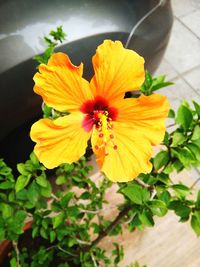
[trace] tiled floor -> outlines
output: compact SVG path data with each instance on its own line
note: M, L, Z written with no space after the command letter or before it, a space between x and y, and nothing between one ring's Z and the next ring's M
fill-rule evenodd
M174 13L174 23L171 36L170 41L163 60L156 73L157 74L166 74L168 79L174 81L175 85L166 88L162 90L163 93L169 96L172 108L178 109L177 108L182 99L186 99L191 102L192 98L193 99L200 102L200 0L171 0Z

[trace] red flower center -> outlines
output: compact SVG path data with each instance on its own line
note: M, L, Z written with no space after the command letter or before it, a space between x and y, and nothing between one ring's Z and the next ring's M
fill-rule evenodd
M104 98L100 96L96 96L94 100L89 100L84 103L83 104L79 110L85 114L86 114L82 124L83 128L88 132L91 131L93 126L95 125L97 128L102 127L102 117L104 117L104 123L106 118L108 125L111 121L115 121L117 117L118 112L116 108L112 107L110 107L108 101Z

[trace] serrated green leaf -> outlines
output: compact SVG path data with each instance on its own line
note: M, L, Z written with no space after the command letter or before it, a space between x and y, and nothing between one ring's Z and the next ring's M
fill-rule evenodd
M191 140L195 140L200 139L200 126L198 125L196 125L193 131L193 133L191 139Z
M29 187L27 191L27 196L30 202L34 204L36 204L39 198L39 188L35 181L33 181L31 185Z
M18 192L24 188L29 183L31 176L31 175L26 176L20 175L17 179L15 186L16 193L17 192Z
M170 118L175 118L175 111L172 109L170 109L168 116Z
M185 148L172 148L171 151L173 156L178 158L180 161L184 166L184 167L188 167L196 161L196 160L192 152L189 150Z
M63 198L62 196L60 203L63 208L67 208L68 205L70 200L73 198L74 194L74 192L68 192Z
M159 152L153 159L153 162L155 170L158 171L159 169L167 164L169 160L169 152L167 151L163 151Z
M197 194L196 207L199 208L200 208L200 189Z
M56 216L52 218L53 224L53 229L57 228L60 224L64 222L64 219L65 217L63 212L62 212Z
M200 106L197 102L193 101L194 106L197 114L200 119Z
M52 230L50 233L50 242L53 243L54 242L56 238L56 234L55 231Z
M56 184L59 185L65 184L67 181L67 180L66 176L62 175L59 175L56 179Z
M13 213L13 209L9 204L5 203L0 203L0 211L2 212L2 216L5 220L6 219L10 217L12 217Z
M179 197L185 197L190 193L190 189L186 186L182 184L176 184L172 185L172 187L173 189Z
M139 214L139 218L142 223L143 224L147 226L152 227L154 225L154 221L151 213L148 211L143 210L143 212Z
M175 146L183 144L187 139L187 135L186 137L182 132L174 132L172 139L172 146Z
M46 230L42 227L40 229L40 234L44 239L48 239L48 235Z
M195 215L192 215L191 222L192 229L194 230L198 237L199 235L200 237L200 222Z
M50 197L52 192L52 188L51 184L47 179L47 186L45 187L41 187L39 188L40 194L44 197L49 198Z
M39 175L41 176L36 177L36 183L41 186L45 188L48 187L48 182L45 176L43 175Z
M140 205L142 204L142 194L141 187L136 185L129 185L131 186L127 186L127 187L122 189L121 192L133 202Z
M191 151L193 155L196 159L198 161L200 161L200 149L196 144L192 142L192 143L187 144L186 147Z
M8 189L12 189L14 187L14 183L10 181L6 181L1 183L0 184L0 189L7 190Z
M182 126L184 130L188 130L190 127L193 120L193 116L191 111L184 105L181 105L178 110L176 120L176 122Z
M153 214L158 216L160 217L164 216L167 212L168 211L166 206L165 202L162 202L164 201L153 199L155 200L152 200L149 204L149 206Z

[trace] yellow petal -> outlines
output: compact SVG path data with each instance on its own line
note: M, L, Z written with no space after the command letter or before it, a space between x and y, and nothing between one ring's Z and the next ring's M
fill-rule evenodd
M97 163L99 163L101 170L111 181L118 182L126 182L132 180L137 177L141 173L147 173L151 171L152 167L149 161L152 155L152 150L150 142L146 139L141 136L135 131L132 129L130 129L128 124L116 122L113 122L113 134L114 138L108 141L107 145L105 147L105 152L102 148L101 152L99 149L94 151L97 157ZM94 138L94 140L92 135L93 142L93 146L95 146L95 140L98 141L98 138Z
M38 158L46 167L50 169L58 166L63 163L70 163L77 161L85 152L87 146L87 142L90 137L90 133L85 131L82 127L83 115L80 113L74 113L57 119L53 121L49 119L42 119L37 122L32 126L30 136L31 134L31 139L37 143L34 149L34 151Z
M106 97L111 102L117 98L123 98L125 92L135 90L139 88L142 84L144 80L145 76L144 69L144 59L132 50L125 49L120 41L116 41L114 42L110 40L105 40L103 44L98 47L96 53L93 58L93 63L95 74L91 81L91 86L93 91L95 95Z
M117 121L121 122L125 122L142 136L148 139L151 143L153 145L159 144L163 140L166 128L165 127L165 121L169 111L170 106L168 101L166 97L158 94L154 94L150 96L145 96L143 95L138 98L133 99L125 99L115 102L114 106L118 109L118 114Z
M70 112L79 110L79 109L83 102L93 98L89 84L86 80L82 78L83 64L77 67L72 64L69 58L66 54L62 53L56 53L50 57L47 65L41 64L39 68L39 72L35 74L34 79L35 83L34 90L37 94L41 95L45 103L59 111L68 111Z

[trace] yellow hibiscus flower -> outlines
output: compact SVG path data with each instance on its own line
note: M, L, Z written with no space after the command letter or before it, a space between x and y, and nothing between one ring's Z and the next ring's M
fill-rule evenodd
M90 83L82 78L83 68L83 64L76 66L72 64L68 56L63 53L55 53L49 60L47 65L41 64L39 68L39 72L35 74L34 78L35 84L34 91L41 96L46 104L61 112L69 111L70 114L54 120L48 119L42 119L32 125L31 132L31 139L37 143L34 150L38 158L46 167L51 169L63 163L71 163L76 161L85 153L88 141L91 138L92 149L96 155L98 165L103 173L111 180L121 182L130 181L136 177L141 173L147 173L151 171L152 167L150 161L152 154L152 146L161 142L164 136L165 130L165 119L169 110L169 104L165 96L154 94L150 96L141 95L140 98L124 99L125 92L136 90L141 86L145 78L144 67L144 59L136 53L130 50L124 48L120 41L105 40L97 49L92 61L95 73Z

